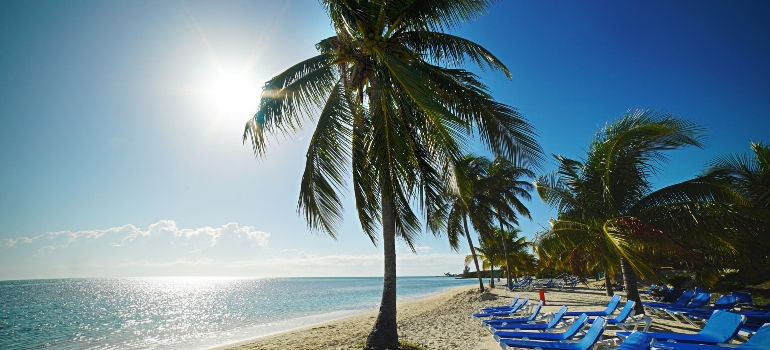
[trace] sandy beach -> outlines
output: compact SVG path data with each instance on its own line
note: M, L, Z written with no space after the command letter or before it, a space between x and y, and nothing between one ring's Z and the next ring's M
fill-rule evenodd
M517 293L536 301L540 298L537 291L510 292L500 289L491 290L491 295L482 296L476 291L478 286L466 286L454 288L419 300L398 303L398 326L400 338L420 345L429 349L442 350L462 349L485 350L500 349L489 332L482 328L470 315L482 307L508 304ZM375 320L376 310L355 315L313 326L251 340L218 348L234 350L259 349L325 349L346 350L360 349ZM546 304L540 313L556 312L562 305L567 305L570 311L595 310L602 310L609 300L604 290L578 287L572 289L566 288L561 291L546 291ZM653 318L651 330L687 333L698 332L695 328L675 322ZM615 328L608 328L603 339L614 338Z

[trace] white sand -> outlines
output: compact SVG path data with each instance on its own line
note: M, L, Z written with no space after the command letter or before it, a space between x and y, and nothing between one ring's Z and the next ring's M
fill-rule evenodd
M475 350L485 350L500 349L489 332L481 327L470 315L482 307L508 304L517 293L509 292L500 289L492 290L495 300L483 300L477 291L477 286L455 287L447 291L418 300L398 303L398 327L400 339L409 341L423 346L429 349L442 350L464 349ZM223 349L326 349L344 350L361 349L376 317L376 310L297 330L290 331L218 348ZM556 312L562 305L567 305L570 311L603 310L609 300L604 290L577 287L573 289L566 288L562 291L546 291L546 304L540 313ZM697 329L679 323L654 318L652 331L672 331L684 333L696 333ZM540 297L537 291L520 292L522 297L528 296L535 303ZM605 339L614 337L615 328L608 328L605 332Z

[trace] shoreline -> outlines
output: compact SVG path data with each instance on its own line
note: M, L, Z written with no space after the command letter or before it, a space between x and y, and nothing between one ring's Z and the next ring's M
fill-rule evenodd
M408 341L433 350L465 349L470 350L496 350L500 347L489 332L472 319L471 314L483 307L508 304L517 293L523 297L530 297L530 303L539 301L538 291L507 292L501 289L494 289L487 294L478 294L476 285L453 287L416 300L398 302L397 316L399 339ZM377 308L357 314L295 329L212 348L216 350L250 350L311 349L360 350L373 326L377 313ZM600 310L604 308L609 299L603 290L575 287L560 291L546 290L546 305L541 309L542 314L556 311L563 305L567 305L570 311ZM650 331L671 331L681 333L693 333L699 331L696 328L669 320L654 318ZM604 334L604 339L610 339L615 337L616 328L608 328Z
M280 349L288 346L282 338L289 337L295 333L323 329L327 329L331 330L337 328L336 324L339 323L345 324L350 323L358 324L371 320L371 324L366 330L366 335L371 328L379 308L379 302L374 307L367 309L352 311L345 315L337 316L317 322L310 323L291 328L265 334L255 336L244 340L235 341L230 343L207 348L208 350L261 349L273 348ZM398 311L400 315L402 308L407 308L416 303L419 304L423 303L434 297L451 296L468 289L475 286L459 286L449 287L441 291L399 298L397 302ZM338 312L334 312L308 316L299 319L312 318L323 318L324 315L334 314ZM267 343L266 347L261 347L263 343ZM298 319L292 319L287 321L300 320ZM362 343L366 338L365 337L361 339ZM400 337L402 332L399 329Z

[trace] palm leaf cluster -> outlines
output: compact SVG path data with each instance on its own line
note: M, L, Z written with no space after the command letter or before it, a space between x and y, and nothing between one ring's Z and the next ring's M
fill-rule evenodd
M482 46L448 32L461 24L484 15L491 2L474 0L322 0L321 4L329 15L335 35L316 44L318 55L298 63L272 78L265 84L258 111L246 124L242 140L250 142L256 156L262 156L268 151L269 140L277 135L294 133L308 120L317 123L306 155L298 206L311 231L325 233L335 238L343 216L341 193L351 187L355 197L357 214L363 231L376 245L378 241L377 227L381 226L385 263L383 296L377 321L366 345L367 349L395 348L397 341L395 318L395 237L401 238L411 248L421 231L419 213L424 215L429 230L437 234L443 230L442 209L448 170L454 162L460 159L475 136L493 153L508 158L520 156L536 163L543 157L531 125L514 108L495 101L478 76L462 68L467 63L511 76L504 64Z
M637 273L646 278L657 278L656 273L650 263L655 261L654 256L673 257L689 263L691 267L699 270L699 277L705 284L713 284L719 272L716 265L707 263L703 254L707 252L729 252L735 257L748 237L759 239L756 213L748 209L748 201L727 186L700 177L654 190L650 180L667 160L665 152L690 146L700 146L702 128L684 119L647 110L630 111L620 119L599 132L590 146L584 162L557 156L558 172L538 177L537 190L543 200L558 211L558 217L551 222L551 228L538 237L538 251L542 260L567 259L573 266L573 271L582 271L597 267L613 273L621 267L630 299L635 297Z
M375 242L382 191L393 195L398 235L410 244L420 231L419 220L408 202L416 195L420 196L421 207L428 217L438 209L438 200L449 161L460 158L474 131L494 153L512 157L516 154L538 161L541 153L532 128L514 108L494 101L487 89L473 73L453 67L472 62L483 68L498 70L509 76L508 70L494 55L474 42L442 32L483 14L489 4L485 1L322 1L332 20L336 35L317 43L318 55L293 66L266 83L258 112L246 125L244 140L250 140L255 154L264 156L271 134L296 132L304 119L318 120L308 151L298 206L311 228L334 236L342 218L342 205L339 194L350 172L360 221L366 234Z
M716 250L717 254L712 254L707 257L706 261L709 265L724 266L734 269L739 269L744 281L755 281L770 271L770 246L767 242L770 238L770 221L767 221L767 213L770 209L770 146L760 142L750 142L751 154L736 154L719 156L710 163L701 178L716 184L727 186L747 199L750 203L751 209L743 209L751 212L762 211L765 215L754 221L745 221L744 225L751 228L740 227L726 232L723 240L712 243L731 249ZM722 244L722 241L729 241L735 244Z
M518 237L518 233L523 232L517 228L510 230L502 230L498 228L491 228L488 233L479 237L479 245L474 248L475 254L482 262L482 266L483 270L490 270L494 275L494 267L497 266L506 271L506 278L512 273L516 276L527 273L534 273L536 266L536 258L529 252L530 244L525 237ZM470 254L465 257L465 265L468 266L473 260L473 255ZM494 280L490 279L490 286L494 289Z
M446 232L450 245L455 251L459 250L461 236L465 237L471 250L471 255L476 267L480 291L484 290L480 273L481 269L477 260L468 221L479 236L479 242L486 243L495 232L496 226L500 226L499 230L503 232L505 227L517 226L519 215L530 218L530 212L522 201L531 199L530 191L535 188L527 179L533 178L535 174L518 159L511 161L499 157L492 161L485 157L468 154L452 166L453 186L447 187L446 199L449 203L447 217ZM494 239L502 244L502 250L506 249L502 235Z

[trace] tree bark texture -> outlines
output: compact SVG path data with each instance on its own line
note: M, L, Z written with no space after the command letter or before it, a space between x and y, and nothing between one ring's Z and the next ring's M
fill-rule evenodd
M605 276L604 274L605 282L605 287L607 296L614 296L614 291L612 287L612 282L607 272L605 270Z
M631 265L625 258L621 258L621 270L623 274L624 284L624 288L626 292L627 299L635 302L634 310L636 315L644 314L644 308L641 301L637 285L637 278L636 274Z
M510 270L510 266L509 255L506 242L508 237L506 237L506 233L503 229L503 224L498 214L498 220L500 225L500 229L502 240L506 265L506 281L509 290L511 288L512 282Z
M384 350L389 349L393 350L398 349L398 343L396 297L396 282L395 219L392 206L392 200L384 192L381 196L382 204L382 219L384 262L384 274L382 295L378 314L374 326L367 339L364 349L369 350Z

